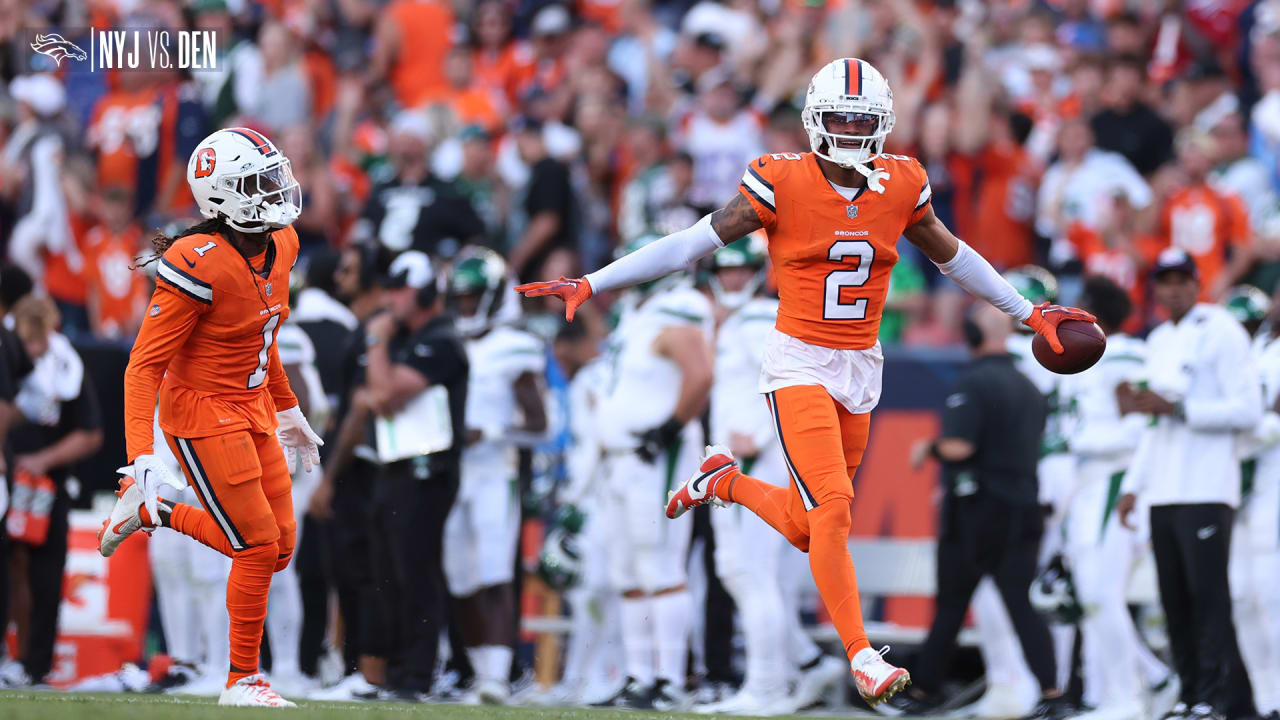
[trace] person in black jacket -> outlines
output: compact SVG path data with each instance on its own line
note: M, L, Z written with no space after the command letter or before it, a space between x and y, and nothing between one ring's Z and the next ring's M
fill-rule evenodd
M463 246L484 239L485 225L472 205L455 184L436 177L430 170L431 128L429 119L421 111L404 111L395 118L391 127L390 150L395 168L395 177L375 185L355 231L357 240L373 239L394 252L410 249L418 250L433 257L450 258Z
M982 305L966 320L965 333L974 358L944 402L941 437L917 444L912 461L918 466L928 454L942 462L944 494L938 536L936 614L913 673L914 687L891 702L910 714L922 713L940 703L938 695L958 633L977 585L984 576L992 576L1002 596L1032 672L1041 686L1043 698L1031 717L1060 718L1068 709L1056 684L1055 662L1048 627L1030 604L1029 589L1035 575L1043 525L1036 471L1047 412L1046 400L1033 383L1018 370L1005 345L1012 328L1008 317L991 306Z
M72 499L67 483L72 467L97 451L102 442L102 413L92 384L79 355L56 329L61 318L51 299L27 296L13 308L14 329L36 367L19 385L14 402L22 418L16 419L6 441L13 455L10 473L14 511L23 512L22 522L15 524L10 516L6 527L11 540L10 557L16 570L17 598L25 599L26 645L20 659L28 681L41 683L52 667L65 564L68 548L68 517ZM24 503L18 492L18 483L33 490Z

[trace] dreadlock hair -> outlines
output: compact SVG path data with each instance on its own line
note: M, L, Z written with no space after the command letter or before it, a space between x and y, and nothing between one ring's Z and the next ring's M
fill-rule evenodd
M132 269L138 269L159 260L163 255L177 240L190 235L199 234L218 234L229 241L231 234L231 228L220 218L212 218L197 223L171 236L166 234L163 229L157 229L151 240L153 250L153 254L149 257L144 258L140 256L135 259Z

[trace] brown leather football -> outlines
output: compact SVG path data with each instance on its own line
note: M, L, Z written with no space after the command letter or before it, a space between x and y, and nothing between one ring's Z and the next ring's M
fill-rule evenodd
M1067 320L1060 323L1057 329L1059 339L1063 346L1064 352L1060 354L1054 352L1047 341L1041 334L1034 338L1032 347L1033 355L1042 366L1051 371L1060 374L1073 374L1081 372L1093 366L1101 358L1106 346L1105 335L1097 324L1078 320Z

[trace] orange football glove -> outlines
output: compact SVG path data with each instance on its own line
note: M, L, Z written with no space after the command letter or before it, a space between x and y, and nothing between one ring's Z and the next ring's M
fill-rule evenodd
M1096 317L1089 313L1075 308L1052 305L1047 301L1034 307L1032 313L1023 323L1037 333L1045 337L1053 351L1058 354L1062 354L1064 349L1057 335L1057 326L1065 320L1078 320L1091 323L1096 321Z
M565 316L567 321L572 322L577 309L581 305L593 295L592 289L588 281L584 278L566 278L562 276L557 280L528 283L515 286L514 290L521 293L527 297L537 297L549 295L554 295L562 299L566 303Z

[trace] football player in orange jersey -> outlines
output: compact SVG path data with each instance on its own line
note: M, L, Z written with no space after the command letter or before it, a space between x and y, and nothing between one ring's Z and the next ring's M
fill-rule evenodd
M259 652L272 574L287 567L296 543L290 475L300 454L305 469L318 463L318 439L301 413L278 354L275 334L288 313L289 275L300 248L292 224L301 212L301 193L286 158L267 138L247 128L218 130L199 144L189 161L186 177L205 220L173 238L157 236L157 286L125 372L125 428L129 466L121 469L119 499L99 535L101 554L108 557L133 531L169 527L233 558L225 599L230 622L230 669L219 705L293 707L274 692L258 669ZM154 455L152 420L158 397L160 425L186 479L177 477ZM161 482L180 489L192 483L204 509L156 498Z
M743 475L728 448L709 445L697 472L668 499L667 515L673 518L705 502L736 502L752 510L809 555L814 580L845 647L858 691L871 704L879 703L910 683L908 672L889 664L870 646L863 626L854 567L847 548L853 476L868 441L869 414L880 398L882 356L877 336L891 270L898 257L895 243L903 234L958 284L1045 336L1054 351L1063 352L1055 328L1065 319L1094 319L1084 311L1048 305L1032 306L979 255L952 234L933 214L928 178L914 158L883 153L884 140L894 125L892 94L883 76L870 63L845 57L820 68L809 85L802 117L812 152L765 154L748 165L737 193L725 207L585 277L526 284L515 289L528 296L555 295L565 300L567 320L593 293L628 286L670 273L738 238L764 228L781 298L777 322L767 347L758 389L766 396L792 480L787 489ZM1052 655L1039 652L1036 672L1047 698L1057 697Z

